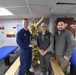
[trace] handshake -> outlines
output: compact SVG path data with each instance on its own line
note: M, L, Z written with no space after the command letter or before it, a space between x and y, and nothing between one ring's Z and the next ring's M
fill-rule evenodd
M35 46L36 45L30 44L29 47L34 48Z

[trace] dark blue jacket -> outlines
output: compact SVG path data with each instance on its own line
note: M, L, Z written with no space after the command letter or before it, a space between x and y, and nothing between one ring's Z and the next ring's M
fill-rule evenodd
M17 34L17 36L16 41L18 45L19 45L21 49L31 49L29 48L30 40L30 33L27 29L27 31L22 28Z

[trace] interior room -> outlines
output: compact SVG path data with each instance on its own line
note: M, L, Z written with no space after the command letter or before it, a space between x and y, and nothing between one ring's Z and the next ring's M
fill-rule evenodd
M37 25L38 32L39 30L40 32L40 27L42 23L45 23L47 26L47 30L53 34L54 35L57 30L56 26L59 21L63 21L65 22L67 26L66 29L72 32L72 33L74 37L75 47L74 49L76 50L76 0L0 0L0 49L2 49L7 48L6 47L7 45L8 49L10 49L13 51L7 55L0 59L0 75L18 75L19 67L20 63L19 58L19 47L16 41L17 33L23 28L22 24L22 20L25 18L27 18L29 21L28 25L28 29L29 31L32 25L33 24ZM35 59L36 62L37 60L37 64L33 61L32 61L35 65L36 66L31 65L31 72L32 70L35 74L36 75L42 75L40 69L40 63L39 59ZM67 69L68 73L70 73L70 63L69 61L69 65ZM35 53L37 56L37 50L34 50L32 54L34 56ZM51 75L55 75L54 71L53 70L52 68L53 74L48 74ZM5 55L1 53L0 53L0 55ZM12 48L12 49L10 48L11 46ZM4 50L8 51L6 49ZM13 69L11 68L14 67ZM61 74L64 75L66 74ZM2 50L1 52L3 52ZM7 53L6 51L5 53ZM7 62L8 61L10 62Z

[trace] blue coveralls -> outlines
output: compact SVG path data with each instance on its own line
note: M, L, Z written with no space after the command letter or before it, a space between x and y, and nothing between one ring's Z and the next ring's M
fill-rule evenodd
M25 75L26 71L30 69L32 58L32 51L30 47L29 49L30 39L30 33L27 29L27 31L22 28L17 34L17 36L16 40L18 45L19 45L20 49L19 48L20 57L20 61L19 74L17 75Z

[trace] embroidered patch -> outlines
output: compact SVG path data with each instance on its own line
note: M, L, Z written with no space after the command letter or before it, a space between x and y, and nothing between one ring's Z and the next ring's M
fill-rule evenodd
M23 35L26 36L26 34Z

